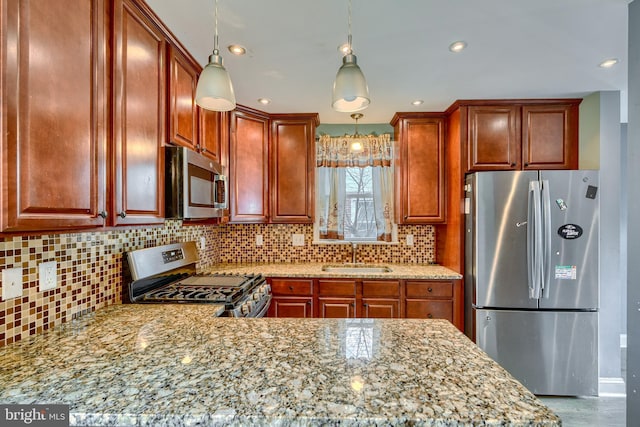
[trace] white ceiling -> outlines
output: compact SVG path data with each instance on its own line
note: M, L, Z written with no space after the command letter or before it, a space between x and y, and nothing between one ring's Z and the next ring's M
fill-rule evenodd
M371 102L360 123L388 123L396 111L443 111L456 99L581 97L595 91L621 90L621 119L626 123L627 59L627 0L352 0L352 24L353 48L369 86ZM219 0L218 29L222 56L232 79L238 103L270 113L319 112L321 123L353 123L348 113L337 113L330 108L333 79L342 61L337 47L347 41L348 0ZM214 0L146 0L151 7L197 60L204 66L213 48ZM248 54L242 57L233 56L225 48L234 42L248 48ZM466 40L468 48L459 54L452 54L447 47L456 40ZM618 58L620 63L609 70L597 65L606 58ZM267 107L256 102L261 97L272 99ZM411 105L413 99L425 100L419 108Z

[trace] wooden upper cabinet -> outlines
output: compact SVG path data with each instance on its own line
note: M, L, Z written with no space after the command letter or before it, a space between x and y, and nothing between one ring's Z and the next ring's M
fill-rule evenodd
M149 12L138 7L136 2L129 0L117 0L114 5L114 44L113 55L114 91L113 142L114 146L113 209L113 221L114 225L163 222L164 211L163 200L164 170L162 148L165 138L165 121L166 39L162 31L149 17Z
M105 179L108 115L108 87L106 54L108 45L108 3L99 0L31 1L1 0L0 15L2 83L0 89L2 118L0 122L1 178L2 189L0 231L55 230L103 225L104 220L100 215L105 209L106 183Z
M501 106L468 106L468 169L473 170L511 170L520 169L521 155L521 147L519 127L520 107L511 105Z
M396 220L398 224L418 224L441 223L445 222L445 189L444 140L445 124L444 116L440 114L424 113L396 113L390 124L394 126L396 141L396 185L395 190L396 204L395 208Z
M225 112L220 112L203 109L198 107L199 151L205 156L227 167L228 161L224 158L226 151L222 149L228 145L228 120L229 114Z
M268 154L269 116L265 113L239 106L231 114L230 132L229 167L230 222L245 223L268 223L269 212L268 205L268 183L269 175L268 170L269 158Z
M545 105L523 105L522 110L522 149L523 169L577 169L579 160L578 155L578 135L579 101L567 104Z
M182 52L175 46L169 43L168 47L169 56L169 77L168 134L169 142L196 150L200 148L198 140L198 113L195 101L195 95L200 66Z
M314 148L315 130L319 122L318 114L290 114L286 115L271 115L271 136L270 213L270 223L313 223L315 152Z
M532 100L458 101L462 116L466 119L465 126L460 129L466 129L464 141L466 145L467 171L542 169L576 169L578 165L578 124L580 99L546 100Z

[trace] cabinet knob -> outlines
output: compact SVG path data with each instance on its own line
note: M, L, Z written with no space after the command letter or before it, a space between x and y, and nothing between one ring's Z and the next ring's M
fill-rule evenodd
M126 211L123 211L119 213L119 215L121 218L125 218L127 214L126 215Z
M201 148L200 144L198 144L200 143L196 144L196 150L200 150Z
M101 211L98 215L104 219L106 219L108 215L106 211Z
M207 149L203 147L201 150L202 153L206 153L207 151Z
M433 291L431 287L429 287L428 290L428 292L432 292Z
M427 316L427 318L431 319L432 318L433 318L432 314L430 312Z
M525 163L524 166L527 167L529 166L529 163Z
M293 291L293 286L289 286L289 290L292 291Z
M516 165L516 163L511 163L511 167L515 167Z

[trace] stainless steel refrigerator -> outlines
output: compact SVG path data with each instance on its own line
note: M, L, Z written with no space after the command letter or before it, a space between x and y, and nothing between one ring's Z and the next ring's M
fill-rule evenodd
M465 191L466 240L465 245L465 330L481 348L536 395L598 395L599 224L598 171L577 170L573 171L511 171L479 172L466 176Z

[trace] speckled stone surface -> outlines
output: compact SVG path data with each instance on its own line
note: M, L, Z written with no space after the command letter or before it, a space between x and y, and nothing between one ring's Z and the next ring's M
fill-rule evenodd
M277 264L257 263L255 264L216 264L207 268L207 272L225 272L242 274L253 273L260 273L267 277L345 277L400 279L426 279L451 280L462 279L461 275L450 269L437 265L403 264L359 264L363 266L388 266L391 270L390 272L378 273L364 272L351 264L350 271L345 272L323 271L322 267L325 265L349 267L349 264L296 263L287 264L283 263Z
M40 335L0 348L0 403L69 403L72 425L163 426L209 425L346 426L392 426L409 425L432 426L560 426L559 418L447 321L398 319L253 319L217 318L210 305L114 305Z

